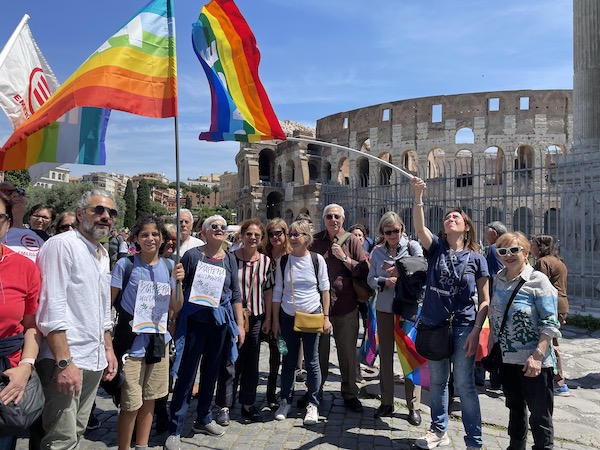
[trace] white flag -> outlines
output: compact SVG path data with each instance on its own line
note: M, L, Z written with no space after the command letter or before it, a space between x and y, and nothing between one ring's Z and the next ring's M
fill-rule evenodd
M33 37L28 24L29 15L25 15L0 54L0 106L5 112L15 129L33 114L50 96L59 86L58 81L38 47Z

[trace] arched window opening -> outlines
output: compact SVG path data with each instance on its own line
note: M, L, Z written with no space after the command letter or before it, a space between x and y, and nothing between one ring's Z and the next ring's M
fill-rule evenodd
M472 186L473 182L472 171L472 165L473 163L472 152L469 150L464 149L459 151L456 155L455 163L456 167L456 187L459 188L463 187Z
M474 144L474 134L472 129L467 127L465 127L458 130L455 137L455 144Z
M434 148L428 153L427 160L427 177L430 179L442 177L444 176L445 152L442 148Z
M367 158L359 158L357 161L357 175L359 179L359 183L360 187L367 187L369 184L369 162Z

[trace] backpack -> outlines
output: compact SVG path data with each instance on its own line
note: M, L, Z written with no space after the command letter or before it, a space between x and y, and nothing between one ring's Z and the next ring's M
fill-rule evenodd
M321 295L321 290L319 286L319 263L318 254L314 252L310 251L310 254L314 269L317 283L317 290ZM282 292L285 285L285 281L284 270L287 264L289 258L289 254L283 254L280 259L279 266L282 276Z
M370 268L370 261L367 259L361 261L355 266L351 272L351 276L354 288L359 302L367 302L374 293L374 289L368 284L367 279ZM338 240L338 243L341 247L353 233L347 232Z
M413 320L417 315L419 302L423 295L427 277L428 263L424 256L414 256L410 255L410 241L408 247L409 255L395 261L398 275L392 307L393 313L399 315L408 320Z

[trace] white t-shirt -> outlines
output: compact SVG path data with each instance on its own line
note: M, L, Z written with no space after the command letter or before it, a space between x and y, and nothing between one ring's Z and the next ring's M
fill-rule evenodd
M180 248L180 252L182 257L183 256L187 250L204 245L206 243L200 239L196 238L192 236L189 236L189 237L186 241L181 243ZM176 250L170 258L175 259L176 255Z
M17 253L25 256L35 262L39 251L45 241L41 238L32 230L25 228L15 228L13 227L8 230L2 243Z
M283 283L282 274L280 269L280 261L277 260L276 280L273 295L273 302L281 303L281 307L286 314L293 316L295 315L295 309L302 312L311 313L321 306L321 296L319 292L328 291L330 286L326 262L320 254L316 254L319 262L318 267L319 274L315 274L314 266L312 260L311 255L300 257L289 255L287 263L284 269L285 279L285 283ZM292 299L292 280L293 284L295 308ZM291 266L292 278L290 280L290 268ZM317 290L317 276L319 281Z

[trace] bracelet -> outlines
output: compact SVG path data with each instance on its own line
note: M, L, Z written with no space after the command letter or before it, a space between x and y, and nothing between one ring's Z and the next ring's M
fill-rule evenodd
M264 320L268 321L271 321L271 318L269 317Z
M539 348L539 347L535 349L534 352L536 352L543 358L545 355Z
M324 317L329 317L329 315L324 315Z
M476 323L474 325L475 328L482 329L482 325L480 325Z
M23 358L18 364L19 366L23 364L30 364L34 369L35 365L35 359L33 358Z
M424 204L422 201L421 203L413 202L414 205L419 207L423 207L424 205Z

